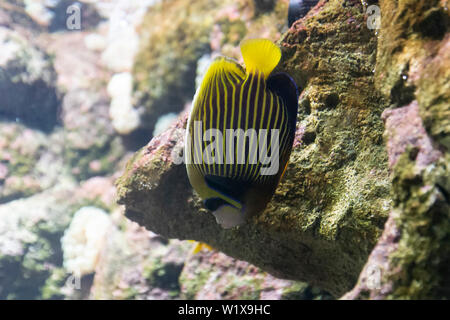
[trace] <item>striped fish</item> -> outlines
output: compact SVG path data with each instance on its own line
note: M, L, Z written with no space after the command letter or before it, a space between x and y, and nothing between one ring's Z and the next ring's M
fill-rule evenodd
M224 57L216 58L209 67L195 95L187 126L185 144L185 162L190 183L204 201L206 208L212 211L218 223L226 229L242 224L251 216L263 210L271 198L286 167L291 152L295 131L298 102L298 91L295 82L285 73L270 75L281 59L281 51L274 43L265 39L246 40L240 45L245 65L245 70L234 60Z

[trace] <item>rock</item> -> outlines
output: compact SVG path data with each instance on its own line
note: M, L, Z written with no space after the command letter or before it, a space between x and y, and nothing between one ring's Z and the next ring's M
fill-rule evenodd
M259 13L269 12L273 10L276 4L276 1L274 0L254 0L254 4L256 9L256 12Z
M64 134L64 157L73 174L80 179L84 179L112 172L126 152L121 140L115 133L111 124L108 113L109 104L107 99L103 93L96 93L90 90L78 89L80 90L73 90L65 95L62 106L63 113L62 116L65 129Z
M449 287L450 277L448 270L450 258L450 216L449 193L450 189L449 118L449 72L450 58L449 15L447 5L439 1L423 1L401 2L380 1L381 13L381 27L378 42L375 82L392 106L382 113L385 124L385 138L393 184L392 192L393 206L381 237L366 264L355 287L342 298L347 299L448 299L450 295Z
M82 89L89 90L98 95L102 95L107 101L107 97L104 83L108 81L110 77L110 73L103 67L100 61L101 53L88 48L85 43L85 38L91 34L90 32L63 32L57 33L45 34L40 37L41 42L53 57L55 69L58 75L58 87L65 93Z
M221 299L327 299L345 294L343 299L447 299L449 295L449 187L449 64L448 9L443 1L369 1L381 5L381 30L367 29L371 21L365 1L319 1L306 17L294 23L285 35L288 0L191 1L177 0L156 4L154 0L114 1L82 1L82 30L66 31L67 6L72 1L0 0L0 94L4 103L5 92L19 108L9 103L0 105L0 299L171 299L190 298ZM207 63L220 53L240 60L238 42L251 37L278 39L284 56L277 70L290 73L302 89L294 148L286 174L267 210L242 227L223 231L189 186L182 161L183 143L187 113L183 112L168 129L155 131L155 137L131 159L118 183L119 201L125 204L127 216L154 232L148 231L125 218L115 199L114 180L120 176L130 155L125 149L145 145L162 116L186 109ZM191 243L172 238L200 240L221 251L203 251L193 256ZM73 236L92 229L93 222L105 227L95 242ZM126 81L117 81L108 94L106 86L113 76ZM95 213L72 216L82 208ZM84 269L81 277L70 261ZM78 263L85 253L91 253L85 263ZM60 241L65 233L74 241ZM46 33L50 27L59 32Z
M168 241L148 231L129 221L122 221L122 231L115 230L109 234L106 245L103 249L98 263L90 297L94 299L144 299L148 300L159 299L176 299L180 297L180 290L179 277L191 245L187 243L174 240Z
M58 0L51 3L46 3L44 6L50 16L49 21L45 24L48 28L49 32L68 31L80 31L95 28L103 19L97 11L95 6L86 1ZM79 22L79 29L68 29L68 23L70 26L70 22ZM42 0L32 1L42 6ZM75 16L79 14L79 17Z
M61 176L58 184L53 187L32 196L0 205L0 299L79 299L89 297L94 275L89 273L98 266L99 256L106 246L101 236L107 228L109 234L117 231L118 225L125 222L114 201L115 190L112 177L98 177L89 179L80 186L72 179ZM112 212L107 216L105 212ZM74 267L80 267L79 271Z
M25 9L25 5L22 0L5 0L0 3L0 25L4 27L17 32L22 35L30 36L30 40L44 31L44 28L31 18Z
M95 275L90 295L91 299L181 299L317 299L329 299L330 295L302 283L276 279L254 266L242 261L237 261L221 253L204 251L196 254L191 253L194 245L185 241L167 240L129 221L121 221L122 233L117 229L112 229L98 261Z
M284 58L278 70L290 73L303 90L296 139L286 174L267 209L244 226L231 230L223 230L216 223L213 216L204 210L200 201L189 185L184 166L180 163L178 153L182 151L186 116L181 117L178 123L160 136L156 137L129 162L125 173L118 181L119 202L125 204L128 217L155 232L169 238L192 239L204 242L235 258L252 263L277 277L307 282L323 289L338 297L352 287L379 237L391 206L386 150L383 144L383 123L380 116L386 104L375 89L372 70L375 66L376 39L373 33L365 27L363 6L356 2L349 6L342 6L339 1L329 1L318 5L305 19L297 21L281 40Z
M152 7L147 14L141 27L141 43L133 69L135 104L138 108L144 108L143 121L143 126L149 127L151 133L157 120L161 115L171 112L179 112L187 101L191 99L195 90L193 81L195 76L196 62L202 54L209 50L209 34L212 27L212 13L218 5L218 1L200 1L190 4L191 9L186 12L186 2L182 0L177 0L172 2L163 2ZM158 28L154 28L154 21L158 21Z
M450 42L448 38L449 16L447 5L436 1L427 2L415 1L411 9L404 3L396 5L384 2L380 3L382 11L387 13L382 17L375 78L377 86L384 95L389 97L392 104L396 106L404 106L418 99L420 113L426 129L434 140L449 149L450 145L449 135L450 129L450 107L447 102L450 98L450 86L449 82L450 74L448 63L450 56L449 50ZM393 13L398 11L404 13L402 17L393 17ZM387 21L386 16L393 19ZM405 20L410 25L406 27ZM412 39L415 35L419 39Z
M434 148L431 140L423 126L422 120L419 114L419 106L416 100L408 105L393 109L386 109L382 114L382 118L385 123L385 137L389 161L389 166L392 170L401 156L410 148L415 148L417 152L415 156L417 164L422 167L425 167L429 164L437 161L443 154Z
M5 117L14 121L18 120L36 128L46 131L50 131L58 123L58 115L59 95L56 85L56 74L49 56L40 49L29 43L27 39L18 33L4 27L0 27L0 45L2 48L2 54L0 60L0 95L2 98L0 105L0 117Z
M94 272L99 258L100 253L103 248L108 234L110 234L113 227L112 223L107 213L101 209L94 207L83 207L75 213L70 225L66 230L61 240L62 247L64 258L64 267L71 273L80 277Z
M100 62L100 52L89 50L85 47L84 38L89 33L77 32L49 34L42 41L47 45L48 49L55 57L55 68L58 74L58 85L65 93L61 103L61 121L64 128L62 134L63 140L61 144L64 148L62 153L66 166L70 167L71 173L81 180L113 172L120 160L127 153L120 137L115 131L110 118L109 112L110 100L105 85L109 80L110 74L103 67Z
M67 174L64 167L64 162L60 155L61 133L59 129L48 135L40 131L25 127L22 123L4 122L0 121L0 203L2 203L22 197L29 196L51 187L59 180L64 179Z
M6 165L2 164L0 164L0 180L5 180L5 179L7 176L9 172L8 171L8 167Z
M78 32L49 34L46 39L49 50L55 57L55 67L58 73L58 86L66 92L61 103L61 121L64 127L63 136L63 157L67 166L71 168L71 173L81 180L113 172L117 168L116 166L126 153L122 140L114 129L110 116L110 100L106 87L111 75L101 64L101 52L88 49L85 45L85 37L92 33Z
M162 133L170 127L178 117L179 116L175 113L169 113L161 116L158 120L155 125L155 128L153 132L153 136L156 136Z
M180 279L182 298L192 300L266 300L297 299L301 300L320 299L331 299L330 295L319 290L311 287L304 283L278 279L262 271L258 268L246 262L237 260L227 256L223 253L212 251L203 251L197 254L189 256L186 261Z
M148 8L151 8L159 0L147 0L137 1L107 1L100 3L94 3L102 14L108 18L108 32L106 38L106 47L102 54L101 60L105 66L115 73L130 72L132 68L135 56L139 46L139 37L136 29L141 23L144 15ZM126 46L122 45L126 42Z
M110 117L112 120L112 124L115 130L120 134L125 135L130 133L138 128L140 124L140 119L137 110L133 108L131 100L132 84L132 77L130 73L124 72L125 73L116 74L112 77L108 85L108 92L111 98L111 102L109 112Z
M81 182L79 188L75 191L74 197L78 199L86 199L87 203L89 203L99 208L101 208L109 212L117 209L117 205L115 199L116 191L114 185L115 176L109 176L105 177L97 176Z

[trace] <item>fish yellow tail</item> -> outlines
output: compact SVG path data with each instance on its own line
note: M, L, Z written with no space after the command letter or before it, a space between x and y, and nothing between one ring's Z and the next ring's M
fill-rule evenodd
M205 249L209 251L215 250L212 247L205 243L199 242L197 242L193 240L188 240L189 242L196 243L196 244L192 251L192 254L196 254L202 250Z
M250 39L242 42L240 46L246 69L247 73L262 72L266 80L270 74L273 70L278 64L281 58L281 50L271 41L267 39Z

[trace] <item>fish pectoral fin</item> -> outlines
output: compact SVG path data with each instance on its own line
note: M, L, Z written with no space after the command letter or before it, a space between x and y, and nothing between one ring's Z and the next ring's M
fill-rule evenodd
M270 74L273 70L278 64L281 58L281 52L280 48L271 41L267 39L248 39L250 40L245 40L241 43L240 47L247 73L262 72L266 80Z

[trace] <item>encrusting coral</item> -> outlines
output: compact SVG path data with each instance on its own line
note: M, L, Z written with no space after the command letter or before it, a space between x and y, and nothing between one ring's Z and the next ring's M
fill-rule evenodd
M155 138L130 161L126 172L118 183L120 202L125 204L129 218L164 236L203 241L232 256L255 264L279 277L307 281L339 296L351 288L381 232L390 207L390 184L387 165L387 157L382 137L383 125L380 115L386 105L374 86L372 71L375 67L376 39L374 33L366 28L364 8L356 2L350 6L342 6L339 1L320 2L307 19L300 20L287 32L280 42L283 52L283 60L278 70L290 73L303 90L294 147L285 176L266 211L246 225L234 230L222 230L204 210L198 198L191 190L186 178L184 165L174 163L171 156L181 149L186 117L163 134Z

